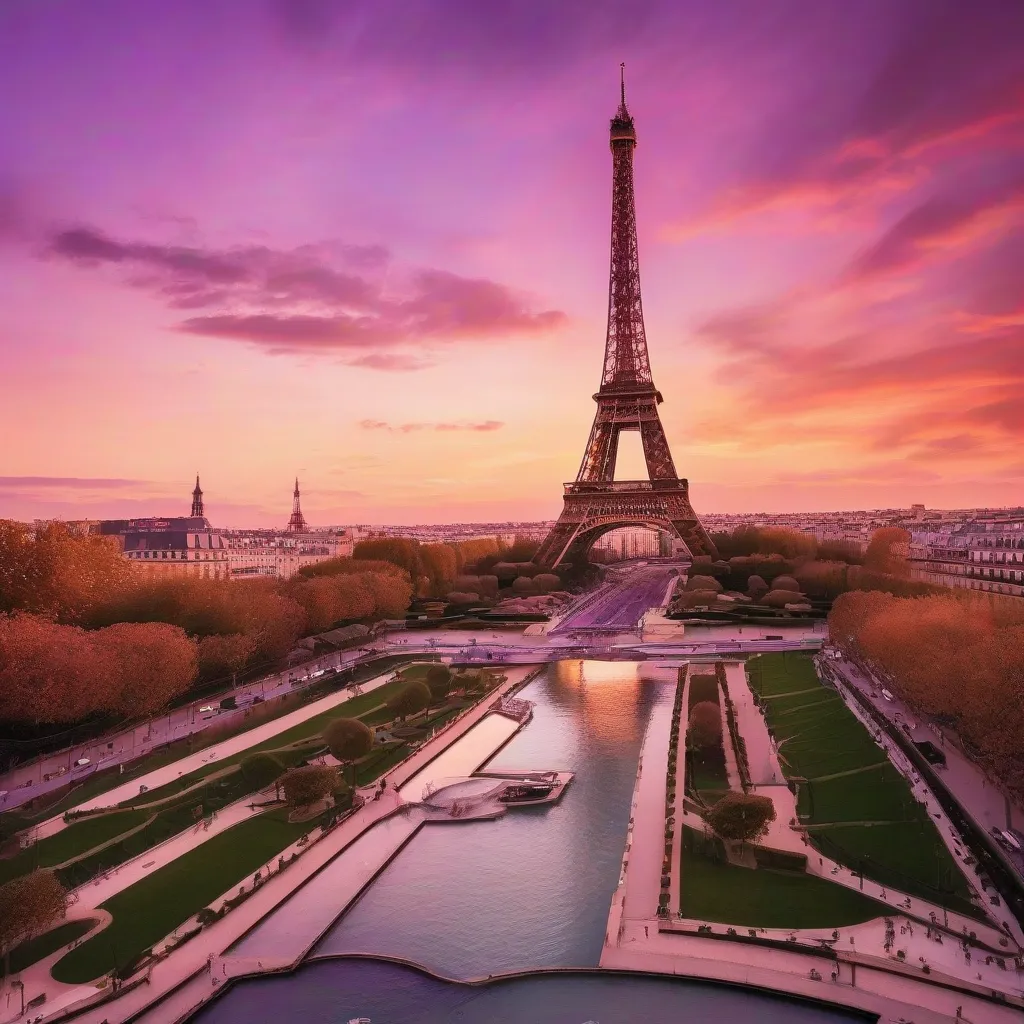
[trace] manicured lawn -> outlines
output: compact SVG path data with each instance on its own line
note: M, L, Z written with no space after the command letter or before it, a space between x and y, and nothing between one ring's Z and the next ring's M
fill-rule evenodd
M681 869L681 911L687 918L753 928L831 928L854 924L886 915L888 908L856 891L811 875L761 869L752 870L714 861L700 854L683 849Z
M112 923L96 936L58 961L52 972L55 979L67 983L85 983L99 977L114 967L126 965L216 898L246 880L300 836L314 827L315 822L291 824L286 821L286 811L264 814L242 822L125 889L100 906L114 915Z
M754 691L763 696L787 693L810 688L820 684L810 658L804 655L792 654L772 654L759 656L748 661L748 671Z
M87 918L67 922L41 935L22 943L13 949L10 956L10 969L12 974L20 972L91 930L96 923L97 918Z
M805 800L811 819L815 822L900 821L927 822L927 810L913 798L899 772L888 762L868 770L824 781L814 781L801 786L801 812Z
M922 804L915 800L908 784L839 695L821 684L808 654L762 654L747 663L752 687L766 698L766 721L779 743L780 758L787 777L810 780L800 783L798 810L807 825L855 822L890 822L884 829L877 825L843 826L809 835L822 835L842 846L842 853L823 845L822 850L853 869L863 867L866 877L968 913L971 907L967 882ZM866 770L835 778L821 778L862 768ZM800 694L816 685L820 691ZM791 693L789 697L771 695Z
M808 835L814 845L827 855L856 870L863 870L865 875L893 888L934 901L936 887L945 893L941 901L950 908L970 916L983 917L983 913L970 900L970 890L956 862L945 847L931 841L935 830L928 821L887 824L869 827L835 827L811 830ZM930 853L930 860L923 859Z
M185 739L179 740L148 755L126 764L124 772L119 774L115 766L94 774L56 801L31 813L18 809L0 815L6 833L11 834L61 813L126 782L172 763L188 755L215 745L225 738L220 736L210 739L202 732ZM360 666L353 675L349 669L345 671L343 678L365 682L402 663L403 655L377 661L373 664ZM307 693L313 693L312 687L309 691L296 690L299 703L291 701L280 709L280 716L290 713L305 705ZM239 735L266 722L250 720L249 724L244 723L233 735Z
M0 860L0 884L27 873L38 867L51 867L87 852L97 846L141 824L148 815L141 811L126 811L82 820L49 837L43 839L24 850L17 856L8 860Z
M195 770L164 786L123 802L120 806L137 806L184 790L213 772L241 763L255 753L274 751L309 740L309 751L321 746L320 737L329 722L342 717L358 717L371 711L400 689L402 684L396 681L357 696L282 732L260 743L222 760L216 760L205 766Z

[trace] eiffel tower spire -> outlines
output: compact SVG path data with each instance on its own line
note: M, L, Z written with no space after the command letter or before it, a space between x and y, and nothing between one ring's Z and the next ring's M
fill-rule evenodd
M562 561L585 557L595 540L610 530L629 525L658 529L682 539L692 554L715 554L715 547L690 505L687 481L678 477L658 410L663 398L653 383L642 311L633 173L633 156L637 141L634 121L625 102L624 64L620 66L620 105L610 123L610 146L612 154L612 202L608 318L604 360L600 387L594 397L598 408L575 483L565 485L563 513L535 557L538 564L553 567ZM648 474L647 481L615 481L615 470L620 432L639 431Z

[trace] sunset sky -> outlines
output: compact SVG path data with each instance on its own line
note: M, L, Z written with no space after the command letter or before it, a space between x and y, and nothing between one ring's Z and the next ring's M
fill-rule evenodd
M186 515L197 469L215 526L284 525L298 474L310 523L412 523L555 518L564 481L574 478L591 423L605 339L611 175L607 122L616 108L620 60L639 139L635 162L640 261L651 362L673 455L698 512L1022 504L1024 493L1024 4L1018 0L669 0L663 3L547 0L2 0L0 25L0 518ZM637 434L628 436L622 476L636 476Z

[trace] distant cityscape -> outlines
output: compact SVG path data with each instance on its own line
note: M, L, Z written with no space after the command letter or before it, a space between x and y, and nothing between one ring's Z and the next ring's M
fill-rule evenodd
M403 525L357 523L316 527L308 524L302 512L299 480L295 480L291 517L280 530L216 528L206 517L203 495L197 476L190 515L113 520L74 520L63 523L74 532L114 537L126 557L152 573L193 574L209 578L291 577L303 567L336 557L350 557L358 541L374 537L407 537L426 544L488 539L510 545L517 539L542 542L556 520ZM710 533L727 532L743 526L788 529L814 536L819 543L842 541L865 548L875 529L900 526L911 534L910 551L911 577L925 582L1024 597L1024 507L935 510L916 503L911 508L787 513L706 513L701 518ZM678 540L659 530L626 526L604 535L593 546L594 560L606 562L640 558L686 556ZM36 520L33 525L37 530L53 520Z

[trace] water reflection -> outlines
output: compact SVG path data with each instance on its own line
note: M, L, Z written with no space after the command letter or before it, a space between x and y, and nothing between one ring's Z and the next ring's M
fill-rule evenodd
M581 663L577 661L552 665L521 694L535 703L533 720L487 765L488 769L567 769L577 774L559 804L517 809L496 821L424 827L319 945L317 952L372 952L404 957L451 976L466 978L537 966L595 966L598 962L611 895L617 882L640 745L648 717L657 704L669 706L673 690L659 681L642 679L635 663Z

